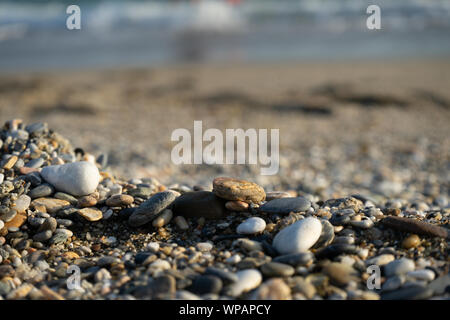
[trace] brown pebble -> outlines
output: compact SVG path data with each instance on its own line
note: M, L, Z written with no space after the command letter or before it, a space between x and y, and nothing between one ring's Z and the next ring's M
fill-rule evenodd
M123 194L116 194L118 195L114 195L107 199L106 204L107 206L112 207L121 207L130 205L134 202L134 198L132 196Z
M93 222L102 219L103 215L102 211L96 208L84 208L80 210L77 213L87 220Z
M420 239L417 235L413 234L403 240L402 245L403 248L408 249L414 248L418 246L420 243Z
M11 169L15 164L18 160L18 157L14 155L15 156L11 156L4 165L3 168L7 170Z
M94 206L97 204L97 200L95 197L91 196L84 196L78 199L78 204L77 204L79 208L93 207Z
M218 177L213 180L213 192L219 197L228 200L235 200L247 202L259 203L264 200L265 200L266 196L264 189L262 187L255 183L244 180L235 179L226 177Z
M225 203L226 210L227 209L231 211L242 212L243 212L247 211L249 206L248 203L241 201L229 201Z
M441 227L424 222L409 218L389 216L383 219L382 222L385 226L401 231L416 234L431 236L446 238L450 238L450 232L445 228Z

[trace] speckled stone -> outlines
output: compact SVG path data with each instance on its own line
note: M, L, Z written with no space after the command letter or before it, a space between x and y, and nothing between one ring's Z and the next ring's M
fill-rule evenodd
M281 214L288 214L291 212L303 212L309 209L311 205L310 201L305 198L301 197L293 197L289 198L281 198L272 200L266 203L259 208L263 212Z
M255 183L243 180L236 179L225 177L220 177L213 180L213 192L219 197L228 200L232 200L243 201L249 203L259 203L265 200L265 192L263 188Z

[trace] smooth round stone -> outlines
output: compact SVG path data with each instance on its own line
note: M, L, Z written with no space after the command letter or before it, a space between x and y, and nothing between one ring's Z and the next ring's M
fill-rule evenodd
M303 212L308 210L311 206L310 201L303 197L292 197L290 198L281 198L272 200L266 203L260 207L260 211L268 213L279 214L288 214L291 212Z
M399 288L403 285L405 281L405 277L402 275L398 276L394 276L386 279L381 288L384 291L390 291L395 290Z
M320 221L322 225L322 231L320 236L318 240L314 245L313 248L319 248L324 247L328 245L333 242L334 238L334 228L332 224L326 220L321 219Z
M35 158L37 159L33 159L28 162L27 162L25 166L29 168L40 168L44 163L44 159L42 158Z
M27 195L22 195L15 201L15 205L14 208L17 212L25 212L28 208L29 207L31 202L31 198Z
M306 252L302 253L298 253L279 256L273 259L274 262L278 262L291 265L291 266L295 267L307 265L309 262L313 260L314 256L311 252Z
M211 294L209 293L217 294L222 290L222 286L223 286L221 279L215 276L211 275L203 275L195 278L190 288L190 291L196 294Z
M180 193L173 191L170 190L157 193L147 200L140 205L131 215L128 220L128 222L131 226L136 227L141 226L151 221L155 218L165 209L172 204L179 194Z
M33 240L39 242L43 242L50 239L52 236L52 231L50 230L45 230L47 231L40 232L33 236Z
M350 281L358 279L358 273L351 266L347 265L349 264L332 262L326 266L323 271L330 279L332 283L338 286L343 286L347 285Z
M84 208L80 210L77 213L85 219L92 222L97 221L102 219L103 215L102 211L96 208Z
M295 269L291 266L290 265L277 262L269 262L264 264L260 267L262 272L264 276L269 277L278 277L291 276L295 273Z
M236 283L234 283L227 287L226 294L232 297L236 297L243 293L247 292L256 288L261 284L262 280L262 275L258 270L254 269L245 269L247 270L242 270L236 273L238 280Z
M213 192L219 197L228 200L232 200L241 201L249 203L259 203L262 201L264 201L266 196L263 188L255 183L244 180L237 179L225 177L221 177L213 179Z
M227 214L227 212L224 205L225 201L216 196L214 193L207 191L196 191L194 192L189 192L182 195L175 200L172 207L174 214L190 218L198 218L203 217L207 219L219 219L225 217Z
M106 200L106 205L110 207L122 207L130 205L134 202L134 198L132 196L123 194L117 194L112 196Z
M258 217L251 217L243 222L238 226L236 230L238 234L255 234L264 231L265 227L266 227L266 223L262 218Z
M38 232L44 231L45 230L49 230L53 233L56 229L58 224L56 219L52 217L49 217L44 220L44 221L40 226L38 230Z
M41 172L41 176L49 183L54 186L57 190L69 193L74 196L84 196L93 193L96 189L100 180L100 175L97 167L92 163L85 161L77 162L44 167Z
M249 205L248 203L241 201L227 201L225 204L226 209L237 212L243 212L248 211Z
M366 260L366 265L372 265L383 266L395 260L395 259L394 255L390 254L383 254Z
M281 230L275 237L273 241L273 247L281 254L290 254L304 252L306 251L314 245L320 237L322 229L322 224L317 218L309 217L302 220L300 220L289 226Z
M77 198L76 198L69 194L61 192L57 192L54 194L54 198L61 200L64 200L68 202L73 205L76 205L78 202Z
M29 191L28 194L31 198L32 199L47 197L53 194L54 192L54 188L50 184L46 184L46 183L38 186Z
M171 210L169 209L165 209L163 212L163 213L153 220L152 225L157 228L162 227L170 222L173 216L173 214Z
M0 215L0 220L7 223L8 222L12 221L17 215L17 210L13 209L8 209L8 210L1 214Z
M0 230L4 227L4 223L1 219L0 222Z
M395 260L385 265L384 270L385 274L387 277L397 275L404 274L414 270L415 269L415 265L413 260L405 258L400 258L402 259Z
M53 236L52 237L49 242L52 244L56 244L63 243L68 240L69 237L67 233L61 232L55 232Z
M91 196L83 196L78 199L78 203L77 204L79 208L93 207L94 206L97 204L97 200L95 197Z
M435 276L435 273L431 270L427 269L423 269L421 270L417 270L408 272L406 275L417 280L431 281L434 280Z
M274 278L276 279L270 279L264 282L257 290L251 299L262 300L289 300L291 295L291 289L286 285L282 279Z
M183 216L178 216L174 218L174 221L176 225L179 229L184 231L189 229L189 225L186 220Z
M420 239L418 235L412 234L403 240L402 245L403 248L408 249L414 248L420 245L421 240Z

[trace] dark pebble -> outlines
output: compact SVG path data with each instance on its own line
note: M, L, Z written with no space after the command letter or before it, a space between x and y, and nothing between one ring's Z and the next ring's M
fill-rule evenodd
M309 252L304 252L306 253L301 253L291 254L279 256L273 259L274 262L278 262L288 264L295 267L302 266L306 265L309 262L314 258L313 254Z
M190 291L196 294L208 294L210 293L217 294L221 291L222 287L222 282L220 278L212 275L203 275L195 278L189 290Z
M220 269L212 267L207 267L204 273L206 275L210 275L218 277L224 282L228 284L229 283L233 283L238 281L238 278L236 274Z
M410 285L412 286L405 287L398 290L393 291L381 294L381 300L420 300L430 298L433 294L433 290L429 288L418 285Z
M266 203L260 207L260 211L268 213L279 214L288 214L291 212L303 212L308 210L311 206L311 202L303 197L293 197L291 198L281 198L272 200Z
M409 218L399 217L394 216L385 217L381 222L387 227L395 229L399 231L423 235L445 238L450 239L450 232L445 228L434 225L421 221Z
M352 245L344 244L332 244L316 252L315 255L317 259L323 259L325 258L332 259L342 254L356 254L357 250L356 246Z
M227 213L225 206L226 201L218 197L214 193L207 191L197 191L186 193L177 198L173 204L172 209L175 215L180 215L191 218L196 218L203 217L207 219L219 219L225 217Z

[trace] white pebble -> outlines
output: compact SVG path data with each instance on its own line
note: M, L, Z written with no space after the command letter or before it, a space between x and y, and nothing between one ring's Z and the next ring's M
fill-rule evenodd
M430 281L434 280L435 276L435 273L431 270L427 269L423 269L421 270L417 270L408 272L407 275L408 276L415 279L419 280Z
M156 260L150 264L150 268L155 269L163 270L167 270L171 268L170 263L168 261L160 259L158 259Z
M199 251L203 252L207 252L211 250L213 248L213 244L212 244L208 242L199 242L201 243L197 243L196 247Z
M316 218L312 217L308 217L293 224L281 230L275 237L273 241L273 245L280 254L287 254L305 252L317 242L321 234L322 228L321 222Z
M262 218L258 217L251 217L243 222L237 227L236 232L239 234L255 234L264 231L265 227L266 227L266 223Z
M262 281L262 275L258 270L254 269L246 269L248 270L243 270L236 273L237 277L238 277L238 281L229 286L227 293L231 296L234 297L238 296L243 293L254 289L260 285Z
M147 250L148 248L151 252L155 253L158 252L160 247L159 243L155 242L151 242L147 244Z

